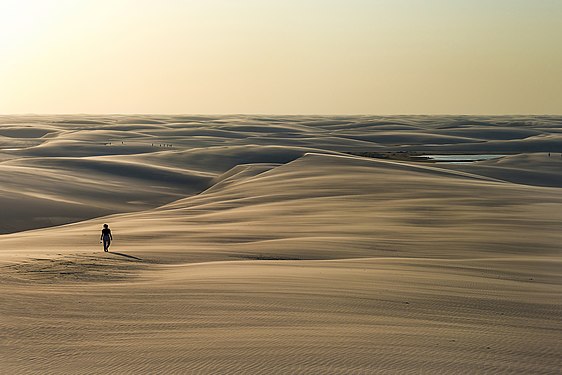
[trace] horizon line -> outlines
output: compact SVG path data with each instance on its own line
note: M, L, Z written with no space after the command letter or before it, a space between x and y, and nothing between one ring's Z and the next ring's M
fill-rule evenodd
M72 113L0 113L0 116L131 116L135 115L150 116L316 116L321 117L336 116L379 116L383 117L398 116L484 116L489 117L526 116L534 116L553 117L562 116L562 113L496 113L483 113L479 114L463 113L387 113L383 114L367 113L336 113L332 114L314 113L223 113L191 113L183 112L171 113L143 112L133 113L135 112L93 113L80 112Z

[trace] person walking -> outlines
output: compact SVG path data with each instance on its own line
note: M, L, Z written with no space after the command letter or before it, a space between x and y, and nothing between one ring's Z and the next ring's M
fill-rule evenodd
M100 238L100 242L102 242L103 240L104 252L108 252L112 239L113 240L112 236L111 231L108 226L108 224L104 224Z

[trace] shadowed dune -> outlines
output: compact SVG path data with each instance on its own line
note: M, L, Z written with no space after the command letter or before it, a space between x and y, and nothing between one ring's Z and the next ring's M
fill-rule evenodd
M461 170L480 175L499 179L520 184L555 187L562 188L562 153L528 153L524 154L506 156L501 158L460 165L448 166L446 167L457 170Z

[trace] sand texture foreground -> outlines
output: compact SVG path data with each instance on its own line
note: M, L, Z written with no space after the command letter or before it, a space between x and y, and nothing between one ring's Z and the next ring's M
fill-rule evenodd
M443 117L71 116L0 116L0 296L0 374L114 373L259 374L362 374L385 373L464 374L469 373L558 374L562 367L562 117L509 118ZM500 158L461 164L404 161L403 155L460 154L502 154ZM98 232L106 221L116 236L109 253L102 252ZM367 158L349 154L364 152L388 153L391 157Z

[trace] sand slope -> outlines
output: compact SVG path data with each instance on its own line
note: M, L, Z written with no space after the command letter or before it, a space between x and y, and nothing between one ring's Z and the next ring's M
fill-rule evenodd
M442 146L447 150L465 137L463 145L496 142L521 142L540 134L554 134L560 124L553 118L514 118L327 117L65 116L55 117L2 118L7 127L0 134L24 148L4 151L0 168L3 172L2 199L10 200L13 211L2 211L1 226L20 221L15 233L0 235L0 373L167 373L252 374L493 373L550 374L559 372L562 317L562 285L560 253L562 240L562 196L558 156L530 152L537 146L532 140L529 152L474 164L411 163L360 158L342 154L366 142L379 149L398 150L411 143L426 148L428 139L453 139ZM29 220L66 211L75 223L20 232ZM110 223L116 237L110 253L100 252L99 233L102 222ZM403 143L395 148L377 140L377 126ZM87 146L111 135L114 145ZM52 153L39 156L37 149L52 146ZM173 146L153 146L153 139ZM114 215L87 220L83 219L109 213ZM61 140L75 146L59 147Z

